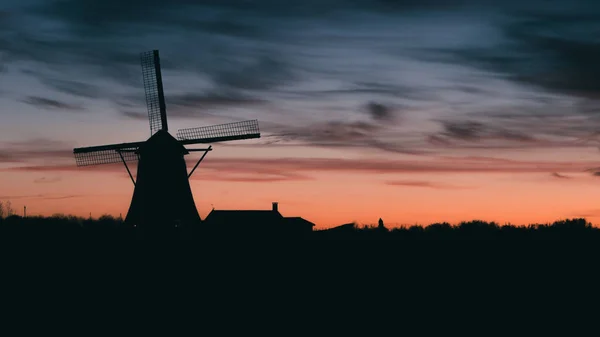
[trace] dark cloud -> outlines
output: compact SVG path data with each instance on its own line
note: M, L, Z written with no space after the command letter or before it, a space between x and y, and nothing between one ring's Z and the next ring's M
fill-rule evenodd
M369 11L383 8L446 7L442 2L429 1L425 7L413 1L403 2L382 2L368 0L302 1L204 1L176 0L167 2L135 0L131 1L101 0L80 1L72 0L47 0L14 15L7 27L8 34L0 34L0 52L5 51L11 61L33 61L53 71L82 77L107 79L134 87L140 87L139 52L152 48L161 49L161 62L166 78L172 70L195 74L210 82L217 91L232 89L263 91L261 97L267 97L269 90L282 90L308 78L308 71L299 61L298 44L304 27L330 22L323 19L334 14ZM58 79L44 79L44 83L57 90L88 98L96 98L99 94L97 88L81 86ZM408 90L365 79L359 85L346 89L346 94L375 92L389 94L401 92L407 96ZM26 27L40 20L61 28L43 33ZM101 97L118 99L118 95L103 93ZM154 46L147 43L155 40ZM319 69L323 73L329 69Z
M394 119L394 114L392 108L381 103L373 102L369 102L366 106L366 111L369 116L374 120L379 121L390 121Z
M366 122L357 121L353 122L332 121L329 122L314 124L307 127L295 128L280 135L292 140L302 140L314 143L321 143L325 144L330 143L339 143L359 141L364 141L372 138L373 133L379 130L379 126Z
M591 167L593 168L588 168L583 171L588 172L593 176L598 177L600 177L600 167Z
M69 36L62 36L48 37L38 33L27 31L24 25L28 23L14 24L11 28L12 33L3 39L0 33L0 51L6 56L5 61L9 63L26 61L33 62L51 71L74 77L106 78L136 87L140 85L140 72L138 63L139 57L139 50L133 50L129 48L118 48L115 42L95 40L89 37L85 38L80 38Z
M554 172L550 174L552 175L551 176L556 178L563 179L570 179L571 177L557 173L558 172Z
M170 96L167 100L168 106L191 108L208 108L224 106L250 105L264 103L265 101L261 99L247 95L232 91L223 91L219 92L209 92L196 94L192 93Z
M485 127L482 123L471 121L462 122L452 121L442 121L443 129L444 127L443 135L449 138L472 141L475 140L480 140L484 135L485 131Z
M509 130L496 126L487 125L481 122L471 121L442 121L443 129L444 127L443 135L452 139L457 139L467 141L476 141L488 139L497 139L521 142L528 142L536 140L532 136L513 130Z
M169 2L135 0L126 2L113 0L93 0L85 1L67 0L55 1L47 0L11 18L6 34L0 34L0 51L4 51L12 61L33 61L55 72L68 73L71 77L107 79L140 88L139 52L151 48L161 48L161 59L165 77L177 71L198 75L209 82L218 93L224 90L241 90L262 91L251 94L268 100L270 90L282 90L310 77L310 73L299 59L305 56L297 49L303 28L330 22L323 19L331 15L377 11L383 9L387 12L399 9L399 13L412 8L429 9L452 8L465 2L420 1L373 1L369 0L301 1L206 1L176 0ZM328 93L343 93L347 95L370 92L388 95L413 95L420 90L408 90L399 85L365 79L350 88L332 89ZM94 87L55 78L42 78L43 82L59 91L87 98L108 97L117 101L119 95L102 94ZM390 116L388 107L375 102L368 110L373 117L382 119ZM30 23L50 20L57 29L43 32L26 28ZM221 99L220 104L238 103ZM331 70L321 67L319 74ZM151 46L147 41L157 41Z
M298 145L298 144L311 146L335 148L352 148L375 149L387 152L416 155L424 154L426 151L406 146L399 140L395 140L383 137L383 134L389 132L385 125L362 121L349 122L339 121L328 121L330 122L315 123L310 125L297 127L283 127L281 131L277 131L271 136L276 140L270 141L279 144Z
M148 120L149 117L148 117L147 113L140 112L127 110L123 110L119 112L122 114L122 115L132 119L141 120Z
M277 45L251 43L261 40L260 34L267 36L279 30L267 26L271 23L282 22L281 19L262 18L261 10L268 10L272 6L278 7L276 3L266 6L260 3L240 6L234 3L186 1L182 0L170 2L146 1L81 1L63 0L59 1L46 1L21 13L5 24L6 34L0 29L0 53L6 54L9 61L34 61L55 72L68 73L73 77L77 75L89 78L99 77L138 87L142 81L139 66L139 52L153 48L162 49L161 65L164 71L172 70L198 74L209 78L217 88L228 88L264 90L279 86L296 78ZM97 88L78 86L55 79L44 79L46 83L58 90L88 97L98 95ZM46 21L50 20L64 28L43 34L39 31L28 29L28 21ZM158 37L154 46L142 42L144 37L169 34L177 36L184 30L189 40L184 46L177 37L167 41ZM243 39L235 41L229 37L241 35ZM240 11L250 10L251 15L243 16ZM194 43L196 39L202 41L202 47ZM255 34L247 34L254 29Z
M70 104L54 99L47 98L36 96L28 96L20 101L34 106L43 109L48 109L68 111L79 111L84 109L83 107L76 105Z
M255 59L251 59L249 63L243 62L234 62L228 67L216 71L210 76L218 87L229 87L237 89L265 90L275 88L283 84L293 81L295 76L290 67L282 61L281 57L276 58L272 55L266 55L258 55Z
M244 21L244 17L252 17L267 20L272 17L280 17L284 18L323 15L350 5L354 1L332 1L310 0L282 2L274 0L250 1L226 0L205 0L201 1L193 0L173 0L168 2L135 0L124 2L117 0L89 0L84 2L75 0L63 0L61 1L49 1L37 9L38 13L69 22L73 25L73 29L83 30L87 34L93 33L101 34L101 27L105 27L109 30L128 23L145 24L153 23L167 27L188 28L197 28L202 27L212 32L229 33L243 33L241 28L249 28L240 24L251 20ZM198 25L197 21L212 23L212 25ZM204 13L204 15L196 16L192 14Z
M334 89L309 90L303 89L296 89L293 91L280 89L278 93L282 93L292 98L311 99L335 99L339 97L347 96L355 97L360 95L364 97L381 96L405 99L419 101L429 101L433 99L434 94L430 92L424 91L420 88L396 83L392 84L382 81L359 81L351 83L343 83L340 88ZM368 111L369 107L367 105L364 111ZM325 68L323 72L327 71Z
M51 77L40 77L41 82L54 89L60 92L66 93L74 96L86 98L100 98L104 96L104 94L99 87L91 84L80 81L71 80L55 78Z
M263 99L234 91L212 91L201 93L191 93L179 95L173 95L166 99L167 109L169 117L205 117L218 115L210 112L211 109L219 109L219 116L224 109L231 107L254 107L268 103Z
M600 57L600 45L594 38L600 31L600 8L588 1L588 11L570 12L567 5L562 11L548 12L540 9L527 11L513 12L513 16L503 21L500 28L506 42L490 47L473 47L442 51L441 53L453 57L450 60L491 71L523 84L531 85L551 91L585 97L600 98L600 65L597 61Z
M507 112L487 113L479 118L484 119L486 124L502 130L504 134L512 138L518 139L524 136L530 137L532 141L522 141L519 146L524 147L583 147L600 146L599 136L600 120L596 115L586 113L577 109L570 109L568 113L561 109L555 109L551 106L545 106L542 111L526 109L517 109L513 112ZM505 142L507 146L511 143L515 146L520 142ZM561 104L557 101L556 105Z
M404 136L390 128L405 101L418 101L426 112L436 110L447 90L462 96L492 96L494 85L458 80L438 86L437 81L445 78L448 69L471 67L485 70L485 75L537 87L517 94L524 95L543 89L589 98L589 104L572 108L591 116L599 113L596 95L599 78L597 43L593 40L598 26L595 10L559 11L555 2L466 0L462 1L406 0L203 1L181 0L166 1L68 0L47 0L25 10L0 16L0 53L10 67L11 62L34 69L49 69L44 73L29 73L54 90L83 98L107 98L117 102L128 98L120 86L115 86L113 94L89 83L97 80L109 80L132 86L140 93L129 105L118 107L120 115L146 121L138 52L154 48L160 49L166 88L167 109L170 117L207 117L212 110L274 104L283 97L300 104L327 100L341 110L343 102L372 102L361 107L363 121L356 122L326 113L314 114L313 120L330 120L307 125L281 128L275 133L281 143L293 142L314 146L381 150L393 153L421 154L435 152L430 145L462 148L486 148L545 147L561 145L563 141L550 141L540 136L582 138L600 125L600 121L575 122L557 117L535 119L527 112L516 112L512 118L453 117L440 123L442 131L426 135L429 144L408 144ZM467 24L473 20L485 21L490 16L478 16L485 8L494 10L493 19L484 24L499 35L497 44L459 33L450 48L430 50L420 45L419 39L402 40L413 23L418 38L422 31L441 29L455 23L438 11L459 11ZM56 109L74 106L50 97L35 97L29 104ZM189 77L195 78L205 89L196 93L186 85ZM466 113L462 105L449 104L438 110ZM436 35L424 44L450 45ZM422 26L432 15L440 26ZM397 47L402 55L391 58L387 51ZM437 55L433 60L416 58L428 52ZM476 114L489 116L490 112L475 106ZM334 42L326 41L331 36L340 38ZM563 4L564 9L577 6ZM358 42L368 40L364 47Z
M440 120L443 130L439 133L428 136L428 141L434 145L452 145L456 142L478 143L481 142L494 142L502 146L506 143L515 143L519 146L524 143L537 144L537 140L533 136L519 130L510 130L502 127L471 120L462 121L452 120Z

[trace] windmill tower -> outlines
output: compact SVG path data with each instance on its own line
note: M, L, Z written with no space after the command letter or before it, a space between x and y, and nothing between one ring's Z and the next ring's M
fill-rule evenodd
M180 226L188 226L200 223L200 217L197 211L189 183L189 179L208 152L212 150L212 146L200 149L188 149L184 145L201 144L255 138L261 138L257 120L252 120L180 130L177 133L176 138L169 134L158 50L141 53L142 71L151 135L146 141L79 148L73 150L77 166L85 166L123 162L126 169L134 185L133 195L125 223L135 226L144 233L160 234ZM184 156L194 151L205 152L188 174ZM126 162L138 160L138 164L136 180L132 175Z

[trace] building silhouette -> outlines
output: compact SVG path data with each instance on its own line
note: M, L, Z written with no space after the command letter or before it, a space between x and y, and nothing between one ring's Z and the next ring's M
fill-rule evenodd
M222 232L245 235L286 235L299 236L309 234L313 231L315 224L301 217L285 217L279 212L278 203L273 201L271 210L217 210L213 209L207 216L203 223L206 228L210 228Z

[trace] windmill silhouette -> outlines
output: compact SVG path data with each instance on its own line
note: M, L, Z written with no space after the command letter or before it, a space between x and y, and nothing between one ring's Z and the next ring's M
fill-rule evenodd
M158 50L141 53L142 72L151 133L150 139L142 142L125 143L79 148L73 150L77 166L85 166L123 162L126 169L134 185L134 191L125 223L135 226L144 233L162 233L178 226L188 226L200 223L201 219L196 208L189 182L190 177L212 147L200 149L187 149L184 145L200 144L256 138L261 138L257 120L252 120L195 128L178 130L176 139L169 134ZM184 156L194 151L204 152L192 170L188 174ZM126 162L138 160L137 175L135 181Z

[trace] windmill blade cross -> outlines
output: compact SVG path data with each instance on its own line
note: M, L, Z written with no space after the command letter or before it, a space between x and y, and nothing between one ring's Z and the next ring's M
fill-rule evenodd
M186 129L180 129L177 133L177 139L183 144L211 143L225 141L238 140L256 138L260 138L260 134L258 122L257 120L244 121L231 123Z

